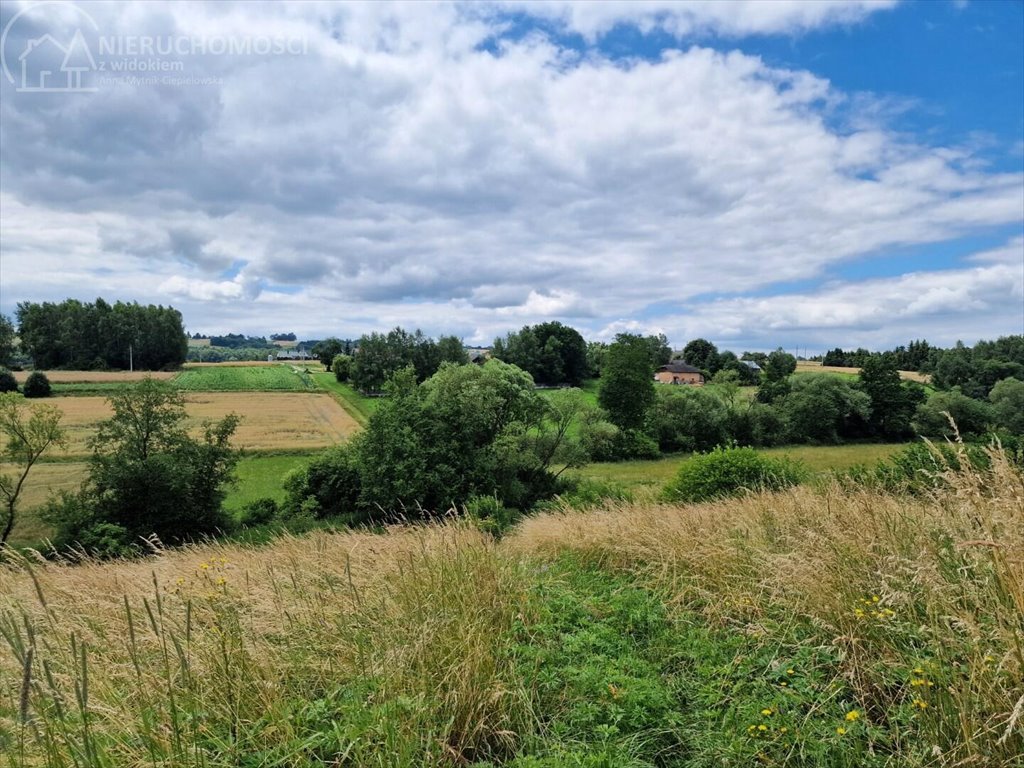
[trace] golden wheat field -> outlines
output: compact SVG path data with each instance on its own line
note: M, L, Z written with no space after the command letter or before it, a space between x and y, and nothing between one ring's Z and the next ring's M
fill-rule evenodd
M235 413L242 418L232 443L235 447L254 450L300 450L320 448L332 445L354 433L360 427L329 394L309 393L235 392L199 392L186 395L187 426L197 430L203 421L215 421L230 413ZM88 454L88 440L94 434L98 424L111 416L112 412L105 397L97 396L51 398L48 402L63 411L62 423L67 432L68 442L65 456L83 456Z

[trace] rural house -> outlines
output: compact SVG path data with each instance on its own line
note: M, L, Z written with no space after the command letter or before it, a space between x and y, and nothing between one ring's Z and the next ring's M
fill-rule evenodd
M702 386L705 382L702 371L683 362L674 361L657 369L654 375L655 381L668 384L678 384Z

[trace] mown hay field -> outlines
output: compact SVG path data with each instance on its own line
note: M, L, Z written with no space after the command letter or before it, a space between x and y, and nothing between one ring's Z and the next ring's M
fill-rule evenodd
M242 418L232 442L235 447L259 451L308 450L326 447L346 438L359 429L358 423L327 394L280 392L193 392L186 395L187 426L198 431L203 421L216 421L233 412ZM48 402L64 412L62 423L68 434L68 446L63 455L70 457L89 455L88 441L94 434L99 423L113 415L106 398L97 396L51 398Z
M860 373L860 367L854 367L824 366L820 363L812 361L797 361L796 373L829 373L856 376ZM913 381L924 384L930 384L930 376L916 371L899 371L900 378L906 381Z
M43 372L52 384L108 384L134 382L149 378L164 380L172 379L179 374L172 371L88 371L55 370ZM17 371L14 375L19 384L23 384L32 371Z

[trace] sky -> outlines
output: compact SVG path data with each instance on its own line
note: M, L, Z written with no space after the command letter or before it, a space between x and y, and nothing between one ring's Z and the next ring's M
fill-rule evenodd
M903 2L782 0L496 3L4 2L0 6L0 312L13 316L18 302L104 299L171 305L181 310L190 334L296 332L301 338L350 337L399 325L480 345L526 324L559 319L592 340L612 340L618 332L665 333L676 348L699 336L736 351L784 348L814 354L837 346L882 349L922 338L943 346L1024 332L1024 2L1017 0Z

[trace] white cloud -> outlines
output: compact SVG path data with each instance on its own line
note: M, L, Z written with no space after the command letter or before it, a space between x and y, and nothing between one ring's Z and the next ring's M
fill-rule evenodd
M800 324L854 327L864 319L854 300L837 304L812 296L798 315L757 310L759 299L722 313L699 299L702 295L756 291L779 282L820 279L838 265L895 246L934 243L1021 222L1022 175L988 171L966 147L933 147L892 131L869 97L857 96L857 122L841 119L856 101L813 73L772 68L758 57L700 47L668 52L658 61L623 61L567 50L539 33L481 48L506 23L494 6L435 4L243 4L90 5L105 33L213 35L290 34L307 40L308 56L189 59L186 75L216 74L224 82L210 86L113 86L81 99L33 100L5 89L0 111L0 147L5 167L0 228L4 305L69 295L175 302L195 330L357 334L397 323L484 340L519 324L555 317L594 332L641 326L674 329L682 343L696 326L716 338L737 338L758 328L785 334ZM851 23L884 6L875 3L745 2L526 5L592 38L616 23L657 24L676 35L795 33L825 24ZM921 297L919 320L977 295L938 289ZM678 314L647 322L651 305L679 307Z

